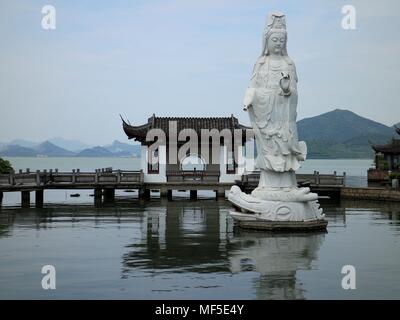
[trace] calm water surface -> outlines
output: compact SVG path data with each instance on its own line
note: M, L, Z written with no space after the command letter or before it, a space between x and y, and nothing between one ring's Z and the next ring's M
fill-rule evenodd
M145 202L129 198L118 198L116 204L98 208L82 205L52 206L41 209L22 209L10 207L3 208L0 213L0 298L31 298L159 299L308 299L357 298L400 299L400 209L398 205L350 202L338 204L323 204L329 223L327 233L272 234L237 230L228 216L230 206L226 201L200 200L193 202L186 200L167 201L156 199ZM341 267L348 264L355 266L357 271L357 289L348 291L341 289ZM57 289L45 291L41 287L41 267L48 264L55 265L57 272Z
M0 299L22 298L27 299L71 299L272 299L358 299L363 298L400 299L400 204L343 201L339 203L321 203L329 223L327 233L281 233L249 232L236 229L228 214L230 207L229 202L210 200L205 192L198 201L190 201L176 193L174 202L157 199L146 201L138 200L135 194L122 191L118 193L115 203L94 207L90 191L81 191L81 198L71 198L64 191L46 191L45 197L46 207L41 209L22 209L18 207L19 194L6 194L4 204L0 211ZM49 264L55 266L57 273L57 290L43 290L41 268ZM351 264L356 268L356 290L342 290L342 266ZM92 161L87 168L110 166L108 160L100 164ZM62 168L59 162L54 167ZM31 162L30 169L35 169Z

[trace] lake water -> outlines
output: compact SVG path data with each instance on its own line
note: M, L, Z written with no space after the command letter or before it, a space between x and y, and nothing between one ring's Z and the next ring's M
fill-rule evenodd
M88 299L348 299L400 299L400 204L394 203L355 201L321 202L329 224L326 233L280 233L250 232L236 229L228 214L231 207L226 200L202 199L193 202L186 198L175 198L173 202L164 199L138 200L135 194L119 191L115 203L94 207L92 197L87 193L78 198L71 198L62 192L53 194L46 190L44 209L20 208L13 194L6 194L7 201L0 211L0 299ZM67 170L77 167L90 169L120 165L122 169L138 169L131 166L132 159L89 159L67 164L66 159L61 163L50 157L27 163L22 160L11 161L16 168L42 169L51 167ZM362 173L364 166L369 166L370 161L355 163L361 160L331 160L331 166L320 160L314 160L320 167L311 169L325 172L321 168L340 171L343 167ZM45 265L53 265L56 269L56 290L43 290L41 269ZM343 275L341 271L346 264L356 268L356 290L344 290L341 285Z
M175 201L153 200L145 202L129 198L119 198L115 205L96 208L92 206L54 205L41 209L3 208L0 214L0 299L18 298L29 299L72 299L288 299L358 299L362 298L400 299L400 210L398 204L381 204L361 202L343 202L339 204L322 204L329 222L327 233L272 234L237 230L228 216L229 204L222 200ZM56 290L43 290L41 286L41 268L45 265L53 265L56 269ZM341 270L344 265L353 265L356 269L356 290L343 290L341 286L342 277Z
M82 171L91 171L98 168L113 167L114 169L129 170L140 170L140 158L82 158L78 157L64 158L50 157L46 158L30 157L3 157L11 162L15 170L30 168L31 171L57 168L61 171L70 171L78 168ZM334 170L339 174L346 172L347 176L366 177L368 168L372 166L373 162L371 159L309 159L302 163L299 173L312 173L315 171L322 173L327 173L331 174Z

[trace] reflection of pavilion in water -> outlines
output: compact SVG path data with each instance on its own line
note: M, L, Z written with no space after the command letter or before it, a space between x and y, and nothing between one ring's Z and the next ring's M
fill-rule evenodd
M168 202L165 207L147 208L142 223L142 240L129 246L129 252L123 256L123 277L128 277L130 273L135 274L135 270L140 269L151 273L168 272L223 273L232 274L248 271L255 271L261 274L254 279L253 285L258 298L296 299L303 298L302 290L296 277L297 269L306 270L312 268L312 262L317 259L317 254L325 234L277 234L238 231L233 232L232 220L227 217L227 208L220 207L220 203L212 201L195 203L185 202Z
M175 271L210 272L229 271L224 256L227 238L227 231L230 227L231 220L226 219L227 211L222 208L218 202L213 200L195 203L174 201L165 203L165 206L154 208L147 206L142 223L142 241L129 246L130 252L123 256L124 274L132 268L150 269Z

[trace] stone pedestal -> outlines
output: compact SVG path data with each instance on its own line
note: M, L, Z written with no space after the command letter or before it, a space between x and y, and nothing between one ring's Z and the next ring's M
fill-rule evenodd
M262 229L273 229L282 230L281 224L275 224L271 222L284 222L285 229L302 229L302 225L306 229L321 228L325 228L327 223L324 219L325 216L322 211L317 200L318 196L310 191L308 188L292 188L286 189L282 188L270 189L257 189L250 195L243 193L238 186L233 186L228 195L228 200L238 209L229 213L239 226L247 226L255 230L257 225Z
M260 214L245 214L240 212L234 211L230 211L230 215L235 221L236 225L242 228L247 229L259 230L272 231L304 231L325 230L327 226L328 222L322 219L318 219L306 221L276 221L266 220L262 218Z

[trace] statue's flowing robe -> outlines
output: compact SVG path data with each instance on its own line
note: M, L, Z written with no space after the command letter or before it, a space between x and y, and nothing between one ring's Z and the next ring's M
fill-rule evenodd
M250 118L256 139L257 154L256 165L259 169L278 172L295 171L300 167L300 161L305 160L307 149L306 144L302 141L298 142L298 136L296 124L297 113L296 112L298 98L297 89L297 76L294 64L287 55L278 60L273 60L268 56L263 56L258 59L255 65L250 85L246 92L244 104L252 106L248 108ZM282 77L282 73L290 75L290 94L285 95L280 86L279 82Z

